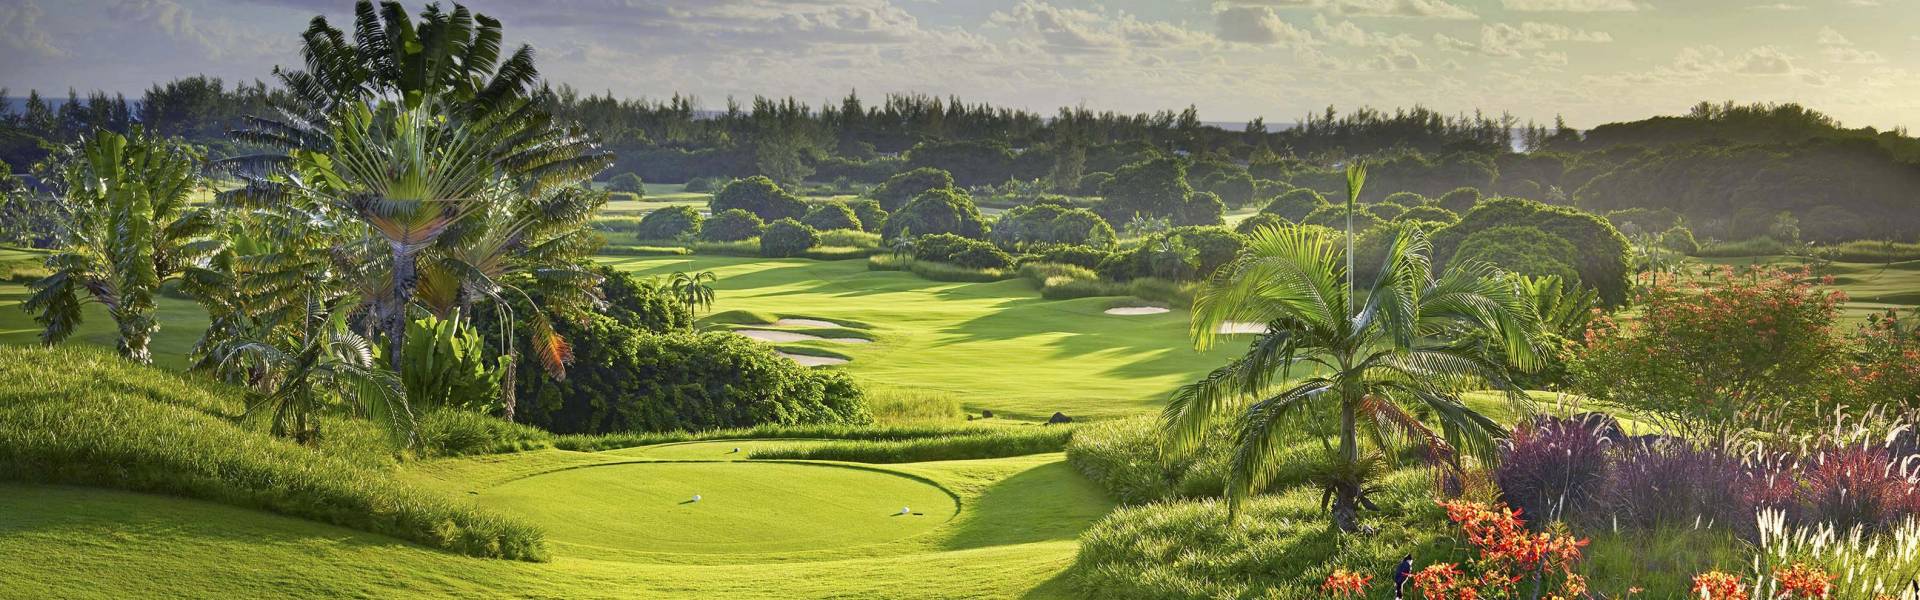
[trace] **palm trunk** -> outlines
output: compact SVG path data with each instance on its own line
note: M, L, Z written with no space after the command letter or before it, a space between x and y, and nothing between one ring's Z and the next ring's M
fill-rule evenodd
M1342 481L1335 484L1332 513L1335 526L1342 532L1354 532L1360 529L1357 511L1361 481ZM1358 462L1356 401L1342 399L1341 411L1340 459L1344 464L1344 471L1351 473Z
M120 351L125 358L143 365L150 365L152 361L150 346L151 339L158 327L154 324L152 319L138 316L120 322Z
M390 355L389 366L396 373L400 372L404 363L402 355L405 340L407 320L406 314L417 283L417 250L399 242L392 242L393 262L393 291L383 315L383 328L388 339Z

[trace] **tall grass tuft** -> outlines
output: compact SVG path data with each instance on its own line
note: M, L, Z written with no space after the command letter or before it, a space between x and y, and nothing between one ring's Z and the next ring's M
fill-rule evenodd
M868 463L902 463L931 461L998 458L1063 451L1073 434L1072 426L1009 426L979 430L975 433L901 440L854 440L757 450L749 454L749 459L786 459L827 460Z
M0 480L94 486L180 496L264 510L394 537L473 556L543 561L548 554L539 529L397 483L387 470L368 464L392 453L385 436L370 424L343 417L323 420L322 435L333 441L311 448L267 435L262 429L240 421L240 392L221 385L127 363L105 351L87 348L32 349L0 347ZM342 447L369 448L374 450L346 451Z
M877 423L904 423L953 422L962 420L966 415L959 402L951 395L920 389L873 386L867 389L867 399L870 412Z

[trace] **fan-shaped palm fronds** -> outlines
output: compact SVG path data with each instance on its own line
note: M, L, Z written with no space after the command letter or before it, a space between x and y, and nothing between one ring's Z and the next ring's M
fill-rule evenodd
M105 306L118 327L120 353L135 362L151 363L150 340L159 327L154 296L164 281L183 276L204 278L203 261L222 250L223 244L215 235L217 220L209 210L188 206L188 197L200 183L194 158L185 146L153 137L137 129L126 136L103 130L67 149L63 165L69 221L60 251L47 259L53 273L32 284L33 293L23 305L43 326L41 340L49 345L66 339L82 321L82 304L95 301Z
M668 284L674 295L687 315L687 321L691 327L698 309L710 309L715 300L715 292L711 284L717 280L716 275L709 270L695 273L676 272L671 275Z
M344 306L328 306L315 297L301 313L301 320L290 340L236 339L223 343L213 351L219 370L229 373L241 373L252 382L253 393L245 416L250 419L270 419L272 433L310 444L320 433L316 414L331 406L387 426L397 436L410 436L414 421L399 377L379 365L371 343L347 327Z
M1213 419L1232 414L1238 420L1227 488L1231 515L1271 472L1284 451L1285 419L1311 413L1307 406L1321 402L1336 403L1340 417L1338 456L1322 484L1331 501L1335 526L1351 531L1359 527L1356 510L1366 504L1366 482L1348 477L1368 474L1359 445L1360 432L1382 450L1411 443L1436 465L1457 467L1460 453L1489 459L1504 430L1460 401L1461 390L1490 387L1506 390L1517 405L1527 401L1469 334L1481 331L1508 363L1525 368L1534 365L1538 316L1513 281L1477 265L1463 265L1434 277L1424 236L1413 229L1394 242L1377 279L1362 298L1353 287L1338 238L1322 229L1286 227L1255 232L1241 256L1214 275L1194 300L1192 330L1198 347L1211 346L1221 325L1229 321L1267 322L1268 328L1240 358L1174 393L1161 418L1167 444L1179 449L1198 444ZM1403 405L1421 407L1429 421L1415 418ZM1356 189L1364 175L1349 177Z

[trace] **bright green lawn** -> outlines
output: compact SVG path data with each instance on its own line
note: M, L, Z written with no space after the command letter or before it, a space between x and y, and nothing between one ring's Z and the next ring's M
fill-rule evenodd
M679 597L726 598L871 597L908 598L1065 597L1061 573L1073 562L1078 532L1113 507L1101 491L1069 468L1059 453L1014 458L891 465L885 468L780 463L686 462L585 466L635 460L629 456L553 451L418 463L403 468L402 477L547 526L554 545L554 561L542 563L474 559L302 520L193 500L94 489L0 484L0 556L35 558L0 562L1 595L74 598L151 597L503 596L552 598ZM703 502L682 505L676 485L702 489ZM920 516L886 517L908 503Z
M843 368L870 383L954 394L966 408L1025 418L1043 418L1059 411L1074 417L1114 417L1157 409L1171 390L1226 362L1242 342L1231 340L1208 353L1195 352L1188 338L1185 311L1143 316L1116 316L1103 314L1118 298L1043 301L1025 280L984 283L936 283L908 273L867 271L865 261L823 261L694 256L690 257L603 257L602 262L650 277L681 271L713 270L719 277L715 310L745 310L787 317L809 317L869 325L874 343L859 344L813 341L782 344L828 350L852 358Z

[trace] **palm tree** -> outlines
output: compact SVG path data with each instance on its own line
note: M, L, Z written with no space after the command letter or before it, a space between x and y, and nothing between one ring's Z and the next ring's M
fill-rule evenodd
M71 215L60 250L47 261L54 272L32 284L33 293L23 306L43 325L41 340L50 345L68 338L83 320L82 304L90 300L104 305L118 328L118 350L126 358L144 364L151 363L150 341L159 328L154 295L165 281L203 270L199 262L220 250L222 243L213 235L217 221L208 210L188 206L188 199L199 182L194 159L184 146L149 136L137 128L128 137L102 129L73 147L64 165L67 210Z
M411 436L414 421L399 377L379 365L370 341L349 329L345 317L350 304L329 306L317 298L310 298L291 343L258 339L237 339L223 344L216 352L221 371L247 373L255 388L245 416L250 419L270 417L272 434L292 438L299 443L312 443L321 434L314 415L330 405L340 404L356 415L386 425L398 436Z
M1432 272L1427 239L1415 229L1395 240L1379 276L1362 300L1354 289L1336 235L1319 228L1287 227L1256 231L1241 256L1207 281L1194 302L1192 332L1198 348L1212 346L1220 326L1229 321L1266 322L1267 328L1243 356L1173 393L1161 423L1170 450L1183 450L1198 444L1213 419L1232 414L1237 420L1227 491L1230 514L1237 516L1245 500L1272 475L1284 448L1288 416L1326 414L1310 410L1331 403L1339 415L1339 447L1333 463L1318 480L1335 526L1344 531L1359 530L1357 509L1369 506L1367 481L1382 459L1360 455L1360 433L1381 450L1391 450L1394 441L1411 440L1425 445L1428 459L1455 467L1459 449L1488 458L1504 429L1464 404L1459 393L1474 383L1493 385L1522 407L1526 400L1482 349L1491 345L1515 365L1532 368L1537 316L1511 280L1483 265L1463 264L1437 277ZM1422 406L1439 426L1439 434L1403 406ZM1356 197L1365 173L1356 168L1350 179L1349 199ZM1482 344L1475 334L1483 331L1492 344Z
M673 273L669 280L669 286L687 314L690 329L698 309L710 309L715 299L715 292L710 284L718 280L716 275L709 270L691 274L680 272Z

